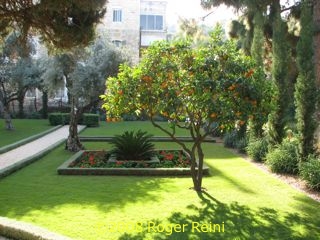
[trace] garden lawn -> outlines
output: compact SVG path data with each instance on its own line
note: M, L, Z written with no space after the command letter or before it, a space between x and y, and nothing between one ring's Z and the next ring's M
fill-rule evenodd
M49 125L49 124L48 120L44 119L13 119L12 121L15 129L13 131L9 131L5 129L5 123L3 119L0 119L0 147L2 147L32 136L40 133L53 127Z
M153 125L148 121L134 121L130 122L126 121L121 121L123 122L100 122L100 127L98 128L91 128L86 130L81 133L81 136L112 136L116 134L120 134L124 132L125 131L130 131L134 130L136 131L140 129L147 132L151 133L155 136L168 136L160 130L153 127ZM183 129L176 128L176 134L179 136L190 136L188 131ZM161 126L167 128L165 129L169 129L168 124L167 122L158 122Z
M204 148L206 156L206 164L210 167L212 175L204 178L203 186L207 189L207 193L199 194L188 188L192 186L191 178L159 177L101 176L60 176L56 174L56 168L66 160L72 154L65 152L62 145L37 162L0 181L0 215L32 223L75 239L95 240L112 239L202 239L301 239L312 240L320 239L320 204L227 150L220 146L210 143L205 143ZM109 146L105 143L85 143L87 148L98 149ZM157 148L177 148L174 143L156 143ZM220 224L220 233L217 225L214 232L207 232L210 228L200 224ZM180 227L173 228L169 224L185 224L184 233ZM141 224L142 228L138 227L134 228L137 224Z

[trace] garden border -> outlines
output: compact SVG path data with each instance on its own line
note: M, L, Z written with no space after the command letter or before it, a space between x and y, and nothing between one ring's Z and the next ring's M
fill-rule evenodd
M44 228L33 225L32 224L19 221L3 217L0 217L0 236L4 236L10 238L10 239L29 240L71 240L71 238L52 232Z
M16 171L38 160L47 154L51 151L62 144L67 140L63 139L59 141L46 148L35 154L31 156L13 164L3 169L0 169L0 179L7 176Z
M80 141L85 142L109 142L115 137L111 136L99 136L80 136ZM156 136L152 136L150 139L155 142L166 142L171 141L173 140L169 137ZM175 137L179 140L185 142L193 142L194 140L190 137L184 136L186 137ZM211 138L207 138L202 142L210 142L215 143L216 141L215 139Z
M60 175L110 175L129 176L127 175L134 176L191 176L191 168L69 168L70 163L74 161L82 155L84 151L79 151L70 157L70 158L57 168L57 173ZM209 167L204 163L203 170L203 175L209 175Z
M14 143L7 145L4 146L0 148L0 154L6 153L7 152L11 150L21 146L25 144L29 143L50 133L53 132L58 129L62 127L63 127L63 125L60 125L53 127L38 134L36 134L18 141Z

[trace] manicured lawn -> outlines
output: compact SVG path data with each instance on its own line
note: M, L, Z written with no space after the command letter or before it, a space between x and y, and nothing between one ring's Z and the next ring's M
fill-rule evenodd
M98 128L91 128L81 133L81 136L112 136L116 134L122 133L125 131L139 130L140 129L151 133L155 136L167 136L161 130L154 128L150 122L148 121L142 121L126 122L122 121L124 122L119 122L115 123L111 122L100 122L100 127ZM187 130L177 128L176 131L177 135L182 136L189 136L189 134ZM159 124L164 127L168 129L168 123L166 122L160 122Z
M220 146L207 142L204 146L206 157L206 163L210 166L212 175L205 178L203 185L209 190L204 194L198 194L188 188L193 185L189 177L177 178L106 176L60 176L56 174L56 168L66 160L72 154L65 152L63 145L37 162L8 177L0 180L0 215L25 221L41 226L76 239L94 240L113 239L246 239L300 239L313 240L320 239L320 204L301 193ZM221 232L218 232L218 225L216 225L216 232L206 233L208 229L203 225L201 230L201 224L219 224ZM86 147L98 149L109 146L105 143L85 143ZM174 143L156 143L158 148L175 148ZM83 133L91 136L92 129L88 129ZM177 226L171 228L169 224L181 224L181 228ZM141 223L143 227L131 228ZM192 224L194 228L192 233Z
M13 131L9 131L5 129L5 123L3 119L0 119L0 147L11 144L15 142L31 136L42 132L51 128L53 127L49 125L49 124L48 120L38 119L40 120L22 119L13 119L13 124L15 128Z

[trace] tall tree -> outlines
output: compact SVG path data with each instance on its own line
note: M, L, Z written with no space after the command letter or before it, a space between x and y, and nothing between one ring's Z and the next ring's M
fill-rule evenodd
M83 148L83 147L78 136L77 125L79 119L83 112L97 105L99 100L99 95L104 94L105 83L105 79L116 74L119 66L124 60L121 53L111 44L106 43L99 37L94 43L83 51L83 49L76 48L64 54L53 57L49 66L43 77L45 78L47 83L52 86L62 86L65 79L71 108L70 116L69 135L66 144L66 149L74 152Z
M313 39L314 28L312 16L312 7L309 0L304 0L302 5L301 18L301 28L300 39L297 50L298 52L298 62L299 74L296 86L295 96L297 112L297 126L299 133L299 153L300 161L303 161L307 159L308 155L314 152L314 135L316 127L316 119L315 115L316 111L317 97L318 94L315 77L315 66L312 60L314 56Z
M273 30L272 43L272 51L273 55L272 70L272 79L276 86L275 93L275 108L274 112L270 116L270 127L269 134L271 138L271 144L277 144L281 143L285 135L285 131L286 119L288 108L288 73L289 51L286 39L286 34L285 24L282 19L281 14L281 8L279 0L274 0L270 10L272 19Z
M11 121L9 104L14 101L19 101L19 117L23 117L24 112L23 109L23 104L26 91L37 86L41 80L39 79L40 74L38 66L33 58L35 51L35 45L32 38L28 38L27 44L24 46L19 45L19 40L20 33L14 30L4 41L2 47L2 55L0 63L2 68L1 87L1 99L0 99L7 128L8 129L13 128L13 125Z
M314 37L313 42L315 53L314 51L315 74L317 85L318 88L320 88L320 1L315 0L312 2L313 4L313 17L314 33ZM312 3L310 1L309 4L311 4Z

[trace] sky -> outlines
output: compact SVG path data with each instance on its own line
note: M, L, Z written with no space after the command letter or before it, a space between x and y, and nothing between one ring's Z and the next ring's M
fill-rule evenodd
M187 18L194 18L200 22L198 23L203 23L207 25L212 26L219 22L227 22L236 17L232 9L225 6L224 5L210 10L204 10L200 4L200 0L167 0L168 3L167 8L167 24L170 25L174 24L178 21L178 17ZM205 16L210 12L214 12L204 19L206 20L201 22L201 18Z

